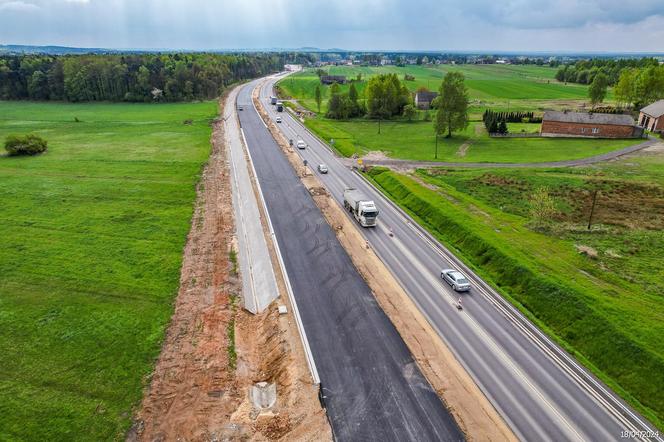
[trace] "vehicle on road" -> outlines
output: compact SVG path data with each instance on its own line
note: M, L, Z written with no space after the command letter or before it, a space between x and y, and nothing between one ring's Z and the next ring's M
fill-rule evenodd
M453 290L457 292L468 291L471 289L470 283L466 277L460 272L456 270L450 269L445 269L441 271L441 278L451 286Z
M292 139L289 139L289 146L291 146L292 148L293 144L294 144Z
M362 192L355 188L346 188L344 191L344 206L363 227L371 227L376 226L376 220L379 212L375 206L374 201L365 196Z
M297 145L296 143L298 149L305 149L306 147L306 143L302 140L301 139L297 141Z
M318 167L318 171L323 174L327 174L328 172L328 167L324 164L319 164Z
M282 112L284 111L284 107L283 102L277 100L276 107L277 112Z
M276 123L282 123L282 119L279 115L277 118L276 116Z
M270 104L272 105L276 105L277 103L277 97L273 96L271 96L270 99Z
M238 106L238 110L241 111L243 111L243 106Z

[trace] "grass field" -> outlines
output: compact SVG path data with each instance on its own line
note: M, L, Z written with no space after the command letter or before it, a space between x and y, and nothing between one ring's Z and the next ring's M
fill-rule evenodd
M579 104L587 100L587 86L575 84L563 84L554 79L557 68L526 65L439 65L437 66L408 66L404 67L388 66L380 67L336 66L325 68L331 75L345 75L349 79L362 75L363 81L356 83L359 95L363 97L366 79L372 76L385 73L396 73L402 81L406 73L415 77L415 81L405 81L406 86L413 92L422 86L436 92L446 72L455 71L462 72L465 77L473 112L482 112L486 106L498 110L538 110ZM315 88L319 81L315 70L310 69L290 76L278 83L285 94L298 99L304 106L313 111L317 111L314 95ZM324 99L321 111L325 112L330 87L321 85ZM609 91L607 100L613 99L612 91ZM345 92L349 86L344 84L340 89Z
M380 151L393 158L428 161L469 162L512 162L519 163L553 161L584 158L605 153L638 143L640 140L526 138L492 138L487 135L481 122L471 122L466 131L451 138L438 137L438 159L435 158L436 142L433 132L433 123L424 121L410 122L396 120L381 123L381 134L377 134L378 122L362 119L339 121L317 117L308 119L304 123L322 139L327 141L334 140L334 146L343 156L362 155L370 151ZM537 132L540 125L530 124L510 124L510 129L514 132Z
M442 137L438 139L438 154L436 159L436 141L433 135L433 123L425 120L426 113L419 110L417 119L411 123L398 118L381 123L381 134L378 134L378 122L362 118L346 121L332 120L319 116L307 119L305 124L320 137L327 141L335 139L334 147L344 156L361 155L371 151L380 151L393 158L416 160L467 162L531 162L554 161L584 158L616 150L637 143L632 140L554 139L528 138L489 138L481 123L481 114L486 109L540 112L545 109L578 107L587 101L587 87L576 84L563 84L554 79L556 68L522 65L440 65L436 66L377 67L335 66L326 68L331 74L344 75L350 79L362 74L362 81L356 83L359 96L363 96L367 78L383 73L397 73L402 80L406 73L415 77L414 81L404 82L412 92L423 86L436 91L445 74L451 70L464 73L471 100L470 117L472 121L466 130L449 139ZM314 95L315 87L321 83L315 71L310 69L287 77L278 83L282 95L293 97L310 110L317 111ZM510 123L508 127L511 133L538 133L538 124ZM321 85L324 97L321 112L326 112L329 87ZM349 85L342 85L342 91L348 90ZM433 119L435 111L431 111L428 116Z
M216 103L152 105L0 102L0 141L10 134L38 133L49 141L49 151L41 156L25 158L0 156L0 269L0 440L122 440L131 421L132 407L139 403L146 380L155 362L177 291L182 250L189 228L195 196L195 184L209 152L210 120L216 116ZM182 123L187 119L194 120L190 126Z
M664 258L661 253L664 248L664 154L630 158L589 168L501 170L420 170L412 177L378 168L371 171L370 176L386 193L537 322L661 428L664 421L664 304ZM539 186L548 186L556 202L557 213L549 227L543 230L531 228L528 198ZM589 232L586 227L594 189L600 189L593 227ZM588 255L579 254L580 246L590 251Z

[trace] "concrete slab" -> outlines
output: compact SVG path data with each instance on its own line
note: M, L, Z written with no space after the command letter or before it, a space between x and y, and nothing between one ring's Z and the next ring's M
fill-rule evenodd
M225 135L229 146L232 188L233 192L233 204L236 220L239 266L242 282L244 308L255 314L264 311L278 295L278 289L266 240L264 234L257 200L253 189L244 148L242 135L237 119L235 101L237 89L228 96L225 115Z

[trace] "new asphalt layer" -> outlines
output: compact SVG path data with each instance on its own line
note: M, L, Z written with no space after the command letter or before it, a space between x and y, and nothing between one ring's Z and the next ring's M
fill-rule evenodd
M305 140L306 149L298 151L334 198L341 204L343 189L350 186L358 188L375 201L380 212L377 228L361 229L372 247L395 276L428 320L518 437L523 440L542 441L606 441L632 439L661 441L647 421L543 333L508 302L416 223L355 172L289 113L280 113L284 122L278 125L287 138ZM461 295L453 292L439 277L442 268L457 268L464 272L473 286L470 292ZM272 119L278 115L267 101L276 78L270 78L261 89L261 99ZM326 175L317 174L316 165L324 162L330 170ZM458 311L454 306L459 296L463 297L464 310Z
M251 93L257 82L251 82L240 91L237 102L244 110L239 112L240 120L298 306L320 377L322 393L335 438L342 441L361 440L437 440L450 441L463 440L463 436L451 415L420 371L396 329L382 310L335 235L260 118L252 104Z

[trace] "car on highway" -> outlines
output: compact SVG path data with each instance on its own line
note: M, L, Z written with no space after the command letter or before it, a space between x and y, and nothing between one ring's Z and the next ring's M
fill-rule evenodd
M243 111L243 106L238 106L238 110L241 111Z
M328 172L328 167L324 164L319 164L318 167L318 171L323 174L327 174Z
M306 144L302 139L298 140L296 145L298 149L304 149L306 148Z
M277 116L275 121L277 122L275 123L282 123L282 118L279 116Z
M441 271L441 278L451 286L453 290L458 292L465 291L469 291L471 287L470 283L466 277L460 272L456 270L450 269L445 269Z

